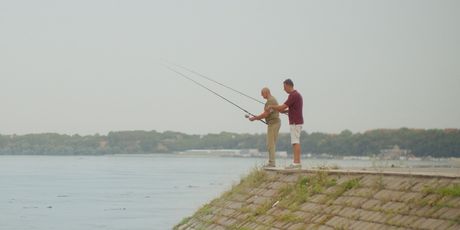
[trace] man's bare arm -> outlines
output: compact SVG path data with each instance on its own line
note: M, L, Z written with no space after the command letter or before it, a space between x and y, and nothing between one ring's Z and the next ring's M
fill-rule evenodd
M287 105L283 104L279 105L270 105L268 106L266 112L267 110L269 111L271 109L277 110L278 112L285 113L287 111L288 107Z
M270 113L270 111L266 111L266 109L264 112L256 116L250 117L249 119L250 121L259 120L266 118Z

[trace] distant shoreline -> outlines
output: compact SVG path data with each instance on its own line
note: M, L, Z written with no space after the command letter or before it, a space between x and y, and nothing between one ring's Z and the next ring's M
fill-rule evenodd
M172 153L195 149L210 150L228 149L233 150L255 150L261 152L266 151L266 134L243 134L223 132L217 134L197 135L191 135L178 132L167 131L161 132L153 131L130 131L110 132L106 135L64 135L53 133L18 135L0 135L0 155L6 154L17 155L96 155L130 153L151 153L155 152ZM402 129L381 129L373 130L362 133L356 133L346 130L338 134L316 133L318 132L308 133L304 131L301 134L301 141L302 151L307 154L312 153L320 154L327 158L333 156L344 156L367 157L382 155L386 158L437 158L460 157L460 129L429 129L431 130L401 128ZM291 147L289 134L280 132L277 144L277 151L291 153Z

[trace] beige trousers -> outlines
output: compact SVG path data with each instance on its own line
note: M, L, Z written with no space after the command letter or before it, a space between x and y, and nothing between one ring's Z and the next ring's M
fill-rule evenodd
M269 124L267 130L267 147L269 158L269 164L274 166L275 164L275 158L276 146L279 130L280 130L281 122L277 122L273 124Z

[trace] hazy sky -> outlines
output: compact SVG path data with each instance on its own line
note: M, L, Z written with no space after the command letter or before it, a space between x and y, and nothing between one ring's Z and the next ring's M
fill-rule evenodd
M0 134L19 134L48 132L90 134L122 130L170 130L200 134L223 131L256 133L265 132L265 126L259 122L250 122L243 118L244 114L235 107L164 68L158 61L162 58L184 65L221 82L260 99L260 89L267 85L281 104L288 96L282 89L282 81L289 76L304 99L304 131L339 132L345 129L357 132L378 128L460 128L460 0L427 0L300 1L218 1L214 0L204 1L114 1L110 0L46 1L1 0L0 8ZM262 106L223 88L204 82L217 91L253 113L262 113ZM288 132L287 118L283 117L281 132Z

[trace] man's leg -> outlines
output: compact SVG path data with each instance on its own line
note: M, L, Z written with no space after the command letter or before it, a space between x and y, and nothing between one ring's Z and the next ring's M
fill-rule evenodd
M275 165L276 153L276 146L278 135L281 125L281 123L280 122L270 125L271 133L271 138L270 142L271 146L270 147L269 153L270 161L269 159L270 165L272 162L275 167L276 163Z
M267 131L267 147L269 158L269 165L271 166L275 166L275 160L276 142L276 125L272 125L269 125Z
M301 147L300 143L296 143L298 144L293 144L293 149L294 159L294 163L296 164L300 164L301 154Z
M291 142L293 150L293 163L296 164L300 164L301 157L301 153L300 138L301 130L302 126L300 125L292 125L290 126L291 130Z

